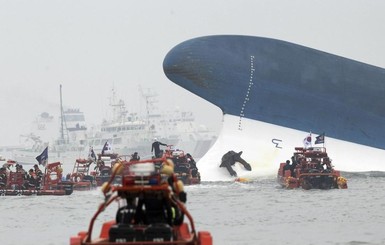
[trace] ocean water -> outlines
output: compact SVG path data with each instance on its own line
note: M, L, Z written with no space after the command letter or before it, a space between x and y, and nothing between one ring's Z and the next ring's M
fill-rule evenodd
M191 186L186 186L188 197L187 206L194 219L196 231L205 230L210 231L213 237L214 244L222 245L281 244L344 244L348 245L367 244L385 244L385 172L369 172L367 173L343 173L348 180L348 189L344 190L335 189L331 190L286 190L278 186L274 177L260 178L249 183L223 182L205 182L199 185ZM69 244L70 236L76 235L78 231L87 230L90 219L103 199L99 190L91 191L75 191L71 196L32 196L0 197L1 209L0 220L0 243L5 245L18 244ZM94 231L94 237L99 234L102 221L113 219L115 215L117 204L113 204L98 218Z

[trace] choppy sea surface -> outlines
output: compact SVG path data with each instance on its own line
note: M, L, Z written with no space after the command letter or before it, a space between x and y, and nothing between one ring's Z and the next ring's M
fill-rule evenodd
M266 244L345 244L353 245L364 244L385 244L385 172L369 172L367 173L343 173L348 180L348 189L344 190L335 189L329 190L288 190L280 188L274 177L255 180L248 183L226 182L205 182L199 185L185 187L188 195L187 207L194 219L196 230L206 230L211 232L214 243L219 245ZM69 244L70 236L76 235L79 231L88 229L89 221L99 205L103 200L100 190L91 191L75 191L71 196L0 196L1 209L0 218L0 243L5 245L18 244ZM113 204L97 220L94 236L99 233L102 221L113 219L115 215L117 204Z

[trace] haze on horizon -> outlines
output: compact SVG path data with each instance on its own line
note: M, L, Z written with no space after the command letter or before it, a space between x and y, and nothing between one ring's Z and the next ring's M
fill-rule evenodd
M128 110L135 110L141 106L139 88L145 89L150 88L159 94L159 107L177 107L194 111L198 122L219 130L221 123L221 110L169 81L163 73L162 63L166 53L176 45L188 39L200 36L222 34L261 36L288 41L345 57L380 67L385 67L385 34L382 26L385 21L383 13L385 2L352 0L334 1L299 0L289 1L278 0L274 1L249 0L233 1L179 1L175 0L157 1L63 1L0 1L0 111L2 116L0 131L0 145L14 145L19 143L19 134L29 133L29 126L36 116L45 111L59 115L59 85L63 86L63 106L79 108L85 112L87 124L99 124L108 114L108 101L112 87L117 91L117 95L125 100Z

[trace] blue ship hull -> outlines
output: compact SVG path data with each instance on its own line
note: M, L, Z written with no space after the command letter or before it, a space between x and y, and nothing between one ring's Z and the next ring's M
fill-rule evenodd
M209 36L192 39L184 42L173 48L165 57L163 66L166 76L175 83L219 107L224 113L239 117L239 127L242 128L242 118L246 118L303 131L324 132L330 137L376 148L385 149L385 73L384 69L288 42L267 38L243 36L222 35L224 36Z
M302 146L302 140L311 132L315 134L325 133L326 139L322 146L326 147L337 169L350 172L373 171L385 171L385 165L381 159L385 159L385 73L384 69L288 42L273 39L257 37L225 35L221 36L209 36L192 39L175 46L166 56L163 63L164 72L171 81L219 107L224 114L222 129L217 141L198 163L203 181L225 180L229 178L228 173L219 168L221 158L228 150L243 151L243 158L252 166L252 172L246 172L239 166L234 167L239 176L253 179L257 176L276 175L280 163L290 159L295 147Z

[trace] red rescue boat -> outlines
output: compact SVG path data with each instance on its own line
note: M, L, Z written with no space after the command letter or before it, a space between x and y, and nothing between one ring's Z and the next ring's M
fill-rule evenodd
M72 194L73 190L73 183L65 181L62 181L62 170L60 162L54 162L46 165L44 174L42 174L42 178L38 182L30 183L26 177L26 172L23 171L21 165L16 164L16 166L21 166L17 171L9 171L6 167L1 168L0 173L0 194L1 196L42 195L68 195Z
M289 188L289 189L302 187L304 189L330 189L334 188L345 189L347 188L347 180L340 175L340 171L334 169L331 163L331 160L328 155L325 147L312 147L306 148L300 147L296 147L293 155L291 158L291 163L289 159L285 163L281 163L277 175L277 180L280 185L285 188Z
M173 191L168 182L163 180L160 174L155 169L155 163L165 161L165 158L154 159L130 162L126 161L116 163L113 168L111 177L109 181L103 184L102 189L105 196L105 201L101 204L92 218L89 226L88 231L79 232L77 236L71 237L70 242L71 245L108 244L124 244L129 245L150 244L212 245L212 238L210 233L206 231L202 231L196 232L193 219L183 203L178 199L178 190ZM95 238L92 237L93 233L94 223L101 213L112 203L117 202L124 205L119 208L115 219L103 223L100 234ZM145 205L142 208L139 203L146 203L146 198L152 204L157 203L161 203L161 211L152 205L151 209ZM115 176L122 176L121 185L114 184L114 180ZM169 177L176 181L178 180L174 174Z
M173 145L168 145L168 146L164 153L163 152L163 157L168 158L166 159L171 159L175 165L174 170L175 174L179 180L181 180L185 185L189 185L200 184L201 182L201 178L200 173L196 165L196 163L194 159L189 153L185 153L183 150L177 149L173 149Z
M67 175L67 179L73 182L73 189L76 190L91 190L95 188L96 188L96 172L94 171L90 171L90 166L93 162L93 160L91 159L84 159L78 158L80 159L76 159L74 165L72 173Z

